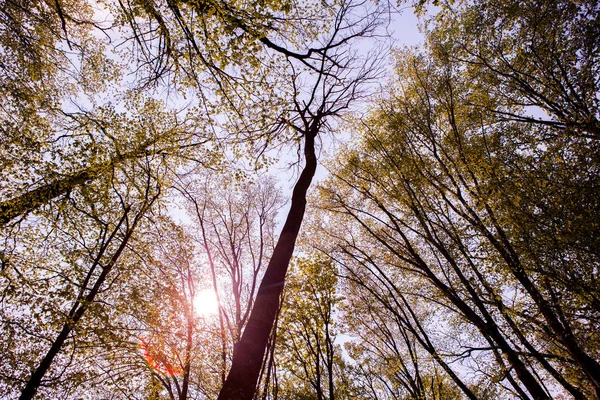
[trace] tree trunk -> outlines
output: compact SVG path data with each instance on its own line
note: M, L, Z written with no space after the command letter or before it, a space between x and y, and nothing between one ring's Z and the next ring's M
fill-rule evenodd
M18 400L29 400L33 398L41 384L42 380L70 334L83 316L89 305L93 303L96 297L108 275L117 262L122 253L125 249L141 217L157 197L153 197L142 209L126 232L119 246L108 263L103 269L87 296L83 296L83 293L78 297L69 314L69 320L65 322L59 334L42 360L27 382L25 387L22 392ZM118 230L122 223L126 221L129 210L128 207L116 228L115 232Z
M84 169L74 173L52 181L35 189L27 191L13 198L0 203L0 227L5 225L15 218L33 211L56 198L67 193L84 184L91 179L98 177L108 170L125 161L134 159L144 155L159 154L160 150L153 149L149 152L149 147L156 143L156 138L141 145L133 151L123 154L119 154L104 162L93 164Z
M291 206L285 223L258 291L256 299L246 327L239 342L234 350L231 369L217 399L219 400L251 400L255 392L269 337L279 308L280 298L284 287L285 277L304 215L306 206L306 195L316 170L317 162L314 145L316 135L319 128L319 121L315 118L304 136L305 144L304 152L305 160L305 166L293 190Z
M19 216L31 212L55 198L70 191L74 188L83 184L94 176L94 168L91 167L73 175L70 175L58 180L53 181L48 184L26 192L14 198L4 201L0 205L0 226L5 225L13 219Z

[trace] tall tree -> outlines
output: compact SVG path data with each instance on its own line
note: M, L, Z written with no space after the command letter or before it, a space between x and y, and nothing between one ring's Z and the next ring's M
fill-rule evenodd
M321 400L327 399L331 400L349 398L348 389L343 374L345 373L341 347L335 342L339 331L334 317L341 299L336 290L337 282L336 272L328 260L298 258L294 262L284 290L282 309L278 321L278 333L275 352L278 376L277 375L278 395L284 398L315 398Z
M219 321L220 353L219 373L221 385L223 383L230 365L233 349L237 346L253 305L257 289L274 247L275 239L275 218L282 204L281 194L271 177L257 177L254 182L249 179L238 181L230 176L217 176L214 172L209 175L205 173L181 180L179 189L185 198L186 207L193 221L193 229L197 232L193 236L199 249L199 254L206 266L206 275L219 303L218 317Z
M5 365L12 370L2 373L7 382L13 381L13 389L23 388L21 398L31 398L41 386L55 387L63 381L64 377L93 374L93 370L81 371L73 361L75 356L85 356L94 340L102 341L100 331L93 327L112 309L103 307L102 298L106 290L122 274L128 274L129 268L119 268L137 229L160 192L161 172L164 168L159 157L153 160L148 158L145 164L132 165L109 178L72 193L68 203L60 211L38 216L35 224L24 225L19 233L10 237L14 247L9 263L2 271L2 283L4 287L2 324L7 334L9 347L3 352L10 362ZM14 341L19 339L35 338L32 346ZM40 234L44 235L44 241L39 243ZM65 348L70 350L70 355L64 353ZM125 174L130 174L135 178L128 178ZM76 378L69 386L78 382Z
M551 396L540 373L547 374L574 397L583 398L589 387L595 387L594 344L588 347L591 330L575 328L580 322L566 315L587 314L586 321L596 321L593 303L582 304L576 287L562 286L553 270L553 263L541 256L548 250L575 263L589 261L589 253L553 240L535 248L522 246L535 233L536 241L543 236L544 224L536 209L549 193L566 193L565 180L581 188L582 203L594 203L598 196L591 194L590 177L569 175L555 159L549 160L558 148L587 160L596 160L595 148L581 138L558 139L543 148L538 147L548 128L535 125L499 121L469 100L477 95L477 87L461 67L442 57L405 55L400 57L398 82L376 116L367 122L359 146L346 153L345 166L337 170L339 186L331 186L327 191L333 210L354 219L362 232L374 240L370 245L382 247L396 261L391 263L384 255L372 255L372 249L343 237L338 237L340 249L380 274L388 286L397 278L383 266L398 263L403 273L424 279L434 290L431 299L442 296L444 305L474 325L488 344L486 352L504 369L503 353L520 382L534 399ZM552 176L556 179L535 193L542 197L521 194L532 189L517 187L544 172L562 170ZM579 378L565 379L560 370L577 364ZM527 396L506 370L505 377L519 396ZM543 322L526 312L519 312L520 307L535 307ZM545 160L539 168L532 165L530 156ZM564 351L569 353L567 364L557 363ZM570 295L579 298L579 303L565 301ZM507 293L515 293L517 299L508 301ZM518 227L526 221L530 233ZM570 212L579 213L579 205L574 204ZM536 327L533 336L525 327ZM588 385L580 385L580 379L588 380ZM582 237L584 230L575 235Z
M376 55L365 61L358 60L342 46L355 39L372 35L380 23L381 8L366 12L362 17L355 17L355 11L363 9L364 4L341 4L336 11L334 27L330 34L323 37L317 59L307 71L315 73L308 88L302 86L302 74L290 59L290 77L294 103L279 128L291 131L303 144L302 150L304 166L293 190L289 212L257 293L253 308L239 343L234 353L231 369L219 395L219 399L251 399L255 393L268 342L278 311L286 274L306 208L306 196L317 168L317 157L316 146L320 137L328 129L328 119L338 116L362 95L361 88L377 76L379 59Z

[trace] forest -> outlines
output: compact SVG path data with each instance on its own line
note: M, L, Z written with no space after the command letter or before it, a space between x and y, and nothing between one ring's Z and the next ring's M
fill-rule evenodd
M0 399L127 400L421 400L600 399L600 3L592 0L0 0ZM408 19L421 34L419 43L407 45Z

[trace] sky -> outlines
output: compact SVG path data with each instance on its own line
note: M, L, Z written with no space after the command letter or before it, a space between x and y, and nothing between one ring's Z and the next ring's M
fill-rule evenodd
M418 27L418 20L414 13L413 7L406 6L400 9L398 13L391 15L391 19L389 24L386 28L392 39L392 48L401 48L405 46L417 46L423 43L424 38ZM279 163L272 168L269 172L277 177L284 193L285 198L290 198L292 189L299 174L299 169L297 168L290 170L289 165L297 160L297 149L289 147L286 151L282 151L279 156ZM336 139L336 144L328 137L322 137L322 146L317 169L311 189L314 189L317 184L327 178L328 172L323 164L323 161L334 154L340 143L345 142L354 132L340 132ZM289 208L289 201L280 212L279 217L279 225L282 226ZM367 53L375 43L367 41L361 43L361 51ZM388 58L386 68L389 75L392 71L393 66ZM384 85L387 78L384 76L378 84Z
M291 192L300 172L300 168L289 166L298 161L297 146L286 146L283 150L273 151L268 155L279 160L267 173L276 176L284 197L287 201L284 206L280 209L277 220L276 236L278 235L286 219L290 204ZM408 46L417 46L423 42L423 37L418 28L418 21L411 7L405 7L397 13L391 16L390 22L385 29L390 36L391 46L397 48ZM322 144L317 171L313 180L309 193L314 192L319 182L327 179L328 173L322 162L329 157L333 157L339 144L350 139L354 132L346 127L340 132L333 132L336 137L335 143L332 139L331 135L322 137ZM192 220L183 209L178 206L176 201L169 211L173 218L183 224L190 224ZM365 54L379 43L367 40L360 43L359 51ZM384 65L388 75L392 73L393 67L388 57ZM351 339L348 335L339 335L336 342L341 344ZM385 85L387 77L383 76L376 86ZM366 109L367 104L361 104L360 109ZM298 255L298 250L294 253Z

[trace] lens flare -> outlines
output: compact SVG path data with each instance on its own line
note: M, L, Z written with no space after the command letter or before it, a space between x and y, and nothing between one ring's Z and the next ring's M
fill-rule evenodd
M162 351L148 341L142 338L140 341L140 349L145 362L149 367L158 372L165 375L174 376L181 375L183 370L179 367L174 365L168 361L168 359Z

